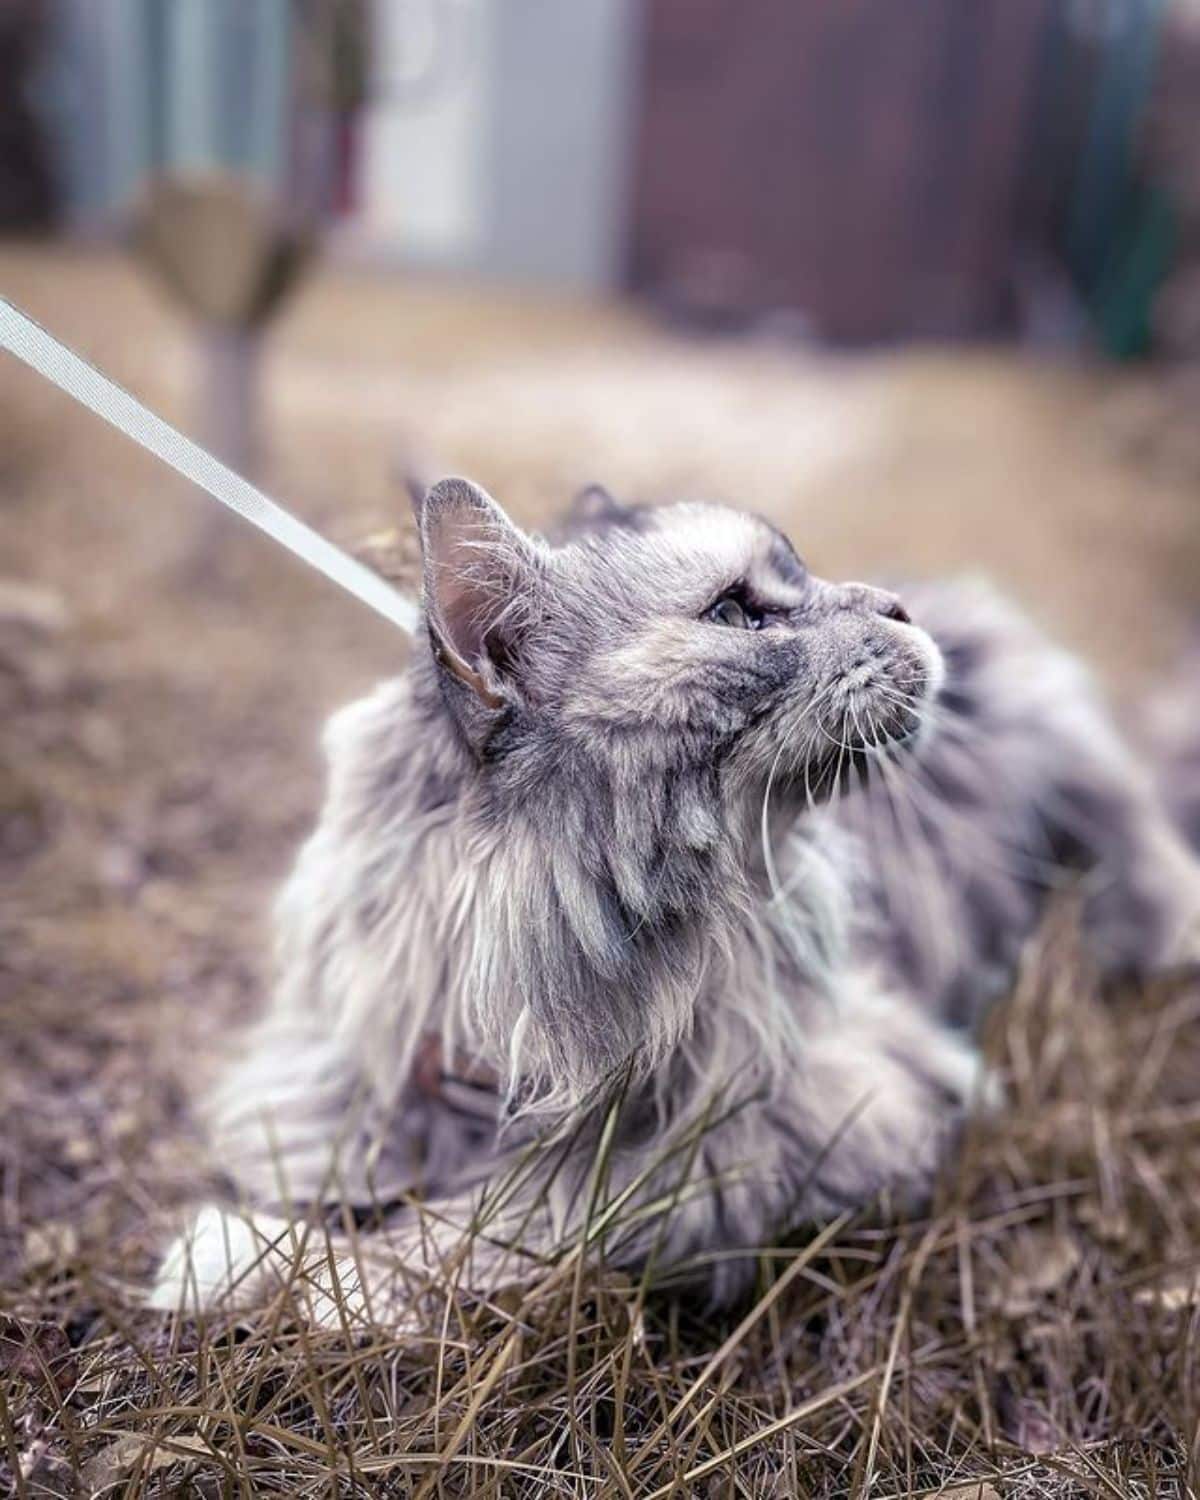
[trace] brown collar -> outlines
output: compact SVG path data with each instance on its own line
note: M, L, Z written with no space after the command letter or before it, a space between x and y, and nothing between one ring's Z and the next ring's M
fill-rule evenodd
M467 1113L494 1116L499 1078L494 1070L463 1052L456 1052L447 1068L440 1034L434 1032L423 1032L419 1041L414 1060L412 1078L419 1093L428 1099Z

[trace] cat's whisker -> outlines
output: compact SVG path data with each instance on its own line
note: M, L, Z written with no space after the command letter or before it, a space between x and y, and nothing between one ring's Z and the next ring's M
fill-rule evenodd
M891 765L904 780L900 783L904 795L916 806L923 807L926 814L974 863L984 862L996 873L1030 879L1048 886L1063 881L1061 867L1050 857L1041 858L1024 842L1014 842L1004 839L997 829L961 813L932 782L919 750L913 751L906 742L890 747L894 753ZM911 695L903 695L888 687L882 687L881 694L897 704L915 711L922 707ZM963 749L961 753L971 777L981 792L989 790L983 783L976 756L972 757ZM946 758L938 720L939 704L924 705L939 737L940 752ZM980 845L981 838L993 850L992 859Z
M894 812L899 836L916 868L915 877L910 869L900 883L901 888L920 893L931 948L944 961L948 973L961 961L962 953L957 924L951 912L947 872L939 866L934 846L924 827L907 779L892 763L882 759L879 764L882 783ZM901 807L908 815L901 819Z
M911 864L901 862L900 855L907 851L908 833L886 773L888 768L879 752L880 744L877 734L868 736L863 731L855 711L856 731L869 749L868 766L871 770L879 768L879 779L873 785L882 791L896 834L896 844L881 844L877 819L872 819L871 830L890 902L895 902L898 893L903 893L903 903L916 921L922 920L921 899L928 905L926 886L932 889L933 883L919 878L913 880ZM911 859L919 857L919 851L908 850ZM869 793L872 785L868 777ZM893 881L893 872L898 878Z
M830 684L827 688L819 692L809 704L788 739L781 743L772 762L765 785L760 818L760 830L763 858L772 901L781 904L786 900L786 891L779 881L774 859L769 822L770 798L774 781L781 759L785 752L793 747L799 731L816 718L818 712L835 684ZM805 757L805 775L807 779L808 761ZM808 798L810 808L812 800L810 792Z
M939 758L953 768L957 778L984 800L994 800L996 779L1002 783L1007 798L1021 807L1024 818L1029 820L1029 833L1041 846L1040 850L1034 848L1029 840L1019 844L1005 842L994 827L979 828L977 820L965 819L974 843L983 832L1008 857L1045 882L1049 873L1057 872L1056 884L1061 882L1062 870L1057 841L1048 822L1052 814L1058 827L1068 826L1072 809L1050 794L1033 800L1022 790L1023 782L1009 771L1003 757L990 755L985 773L976 728L965 723L957 712L935 702L930 707L930 724L938 739ZM918 756L911 762L915 775L927 779L927 773ZM946 732L946 723L957 719L957 737ZM944 808L947 802L933 785L929 791Z

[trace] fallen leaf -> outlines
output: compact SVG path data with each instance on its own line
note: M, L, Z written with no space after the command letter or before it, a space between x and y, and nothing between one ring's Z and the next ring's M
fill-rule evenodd
M382 529L358 541L352 548L355 556L366 565L392 583L411 588L419 576L418 547L415 527Z
M1130 1239L1133 1226L1128 1212L1121 1208L1110 1210L1098 1200L1086 1200L1075 1207L1075 1216L1081 1224L1085 1225L1094 1239L1105 1246L1122 1245Z
M1070 1278L1080 1263L1081 1253L1075 1241L1065 1234L1034 1233L1017 1243L1013 1256L1008 1277L1001 1287L998 1300L1001 1309L1008 1317L1024 1317L1030 1315L1047 1295L1063 1286Z
M78 1251L78 1237L75 1227L68 1222L50 1220L27 1229L23 1239L23 1249L26 1266L31 1269L61 1266L71 1260Z
M1008 1402L1003 1424L1006 1432L1016 1446L1031 1454L1043 1454L1057 1451L1063 1444L1057 1428L1049 1416L1037 1401L1028 1397L1017 1397Z
M1135 1303L1169 1312L1177 1312L1200 1304L1200 1271L1171 1274L1157 1284L1140 1289L1134 1296Z
M172 1436L167 1440L175 1456L182 1457L190 1455L207 1458L212 1456L213 1450L209 1442L199 1434L182 1434ZM156 1455L157 1462L161 1465L161 1455Z
M198 1434L185 1434L162 1437L152 1448L143 1434L129 1433L121 1436L94 1456L84 1465L81 1476L89 1494L95 1498L114 1487L133 1470L148 1473L179 1463L191 1463L197 1458L213 1456L208 1442Z
M0 1373L24 1379L32 1386L43 1388L51 1383L61 1395L71 1388L77 1378L77 1369L70 1342L64 1329L54 1323L24 1323L14 1318L0 1316Z

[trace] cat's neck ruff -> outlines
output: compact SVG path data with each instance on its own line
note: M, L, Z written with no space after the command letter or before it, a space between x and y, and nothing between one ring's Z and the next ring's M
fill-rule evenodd
M776 890L765 886L746 845L745 816L713 807L722 846L695 851L669 817L659 817L653 856L676 882L666 896L632 867L634 856L619 843L589 844L586 799L604 792L581 786L578 806L564 805L534 819L489 805L481 778L439 714L437 696L417 668L333 717L326 738L331 774L327 812L278 900L281 994L296 1010L315 1008L353 1046L380 1097L396 1098L411 1074L421 1037L436 1031L446 1054L484 1059L503 1078L511 1113L545 1113L571 1107L628 1060L645 1077L673 1061L698 1088L729 1072L742 1054L756 1079L788 1065L801 1043L797 989L828 997L845 948L846 902L833 830L820 819L801 819L777 853ZM680 911L680 891L694 895L694 909Z

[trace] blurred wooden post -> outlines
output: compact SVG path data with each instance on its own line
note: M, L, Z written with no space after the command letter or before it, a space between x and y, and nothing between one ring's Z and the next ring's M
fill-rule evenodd
M225 327L214 323L201 330L202 381L205 388L201 400L207 423L200 440L240 473L248 474L259 470L261 455L259 421L258 377L261 338L257 330Z
M155 28L143 21L159 68L149 82L159 97L149 116L159 120L159 136L149 156L150 170L135 210L135 244L196 320L202 438L217 454L239 470L251 472L260 461L257 378L263 329L301 277L314 249L320 223L333 201L334 134L340 110L350 109L362 99L366 17L361 5L344 0L255 0L164 0ZM324 149L313 149L313 125L325 136Z
M241 472L252 472L261 457L258 427L257 373L263 328L301 274L314 244L314 230L308 224L290 222L276 202L247 179L210 172L187 178L171 177L151 186L138 213L138 243L143 253L199 321L198 351L202 369L198 384L202 401L201 440Z

